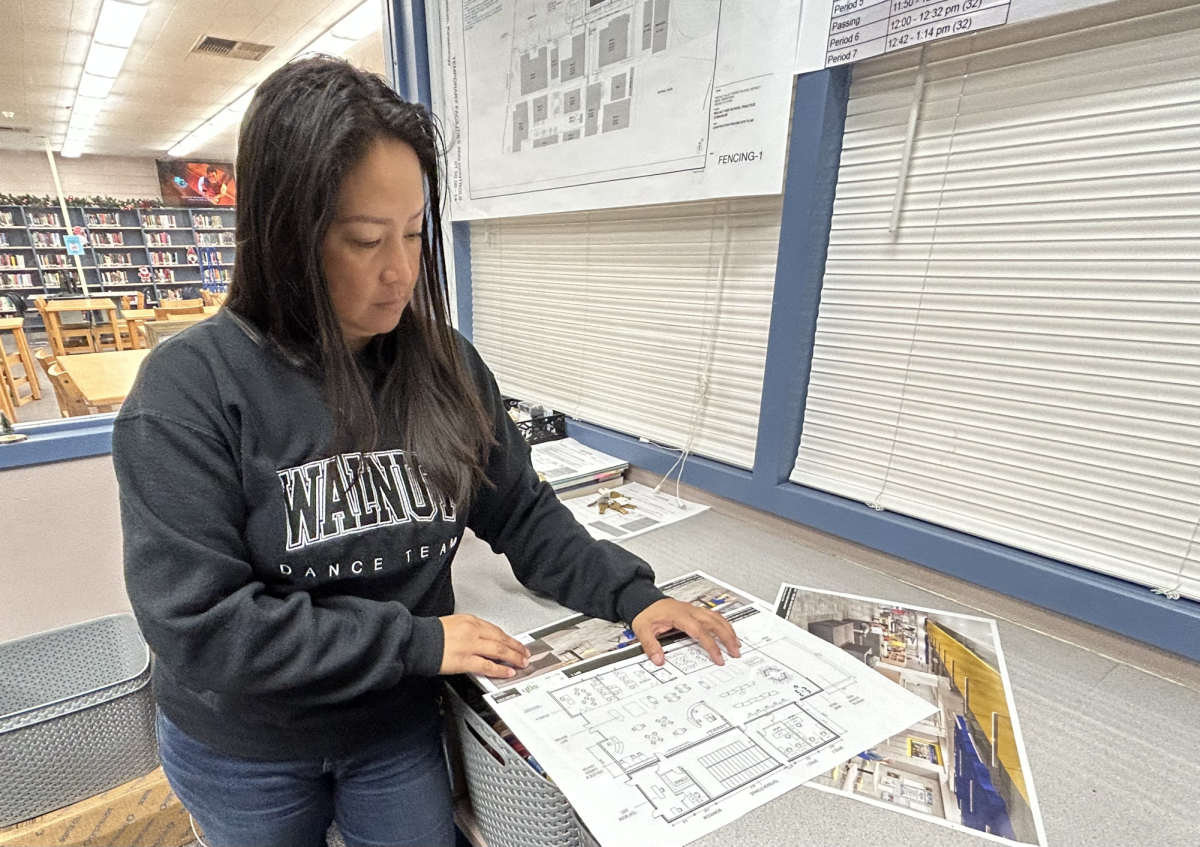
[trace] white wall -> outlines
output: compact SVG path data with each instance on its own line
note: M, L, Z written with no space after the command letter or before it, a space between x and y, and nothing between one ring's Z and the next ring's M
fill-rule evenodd
M107 615L130 610L122 572L122 543L116 479L110 454L96 457L0 471L0 641Z
M86 155L72 159L55 156L64 193L69 196L105 196L120 199L162 199L154 158L142 158ZM29 194L54 197L56 193L50 167L44 152L0 150L0 194Z

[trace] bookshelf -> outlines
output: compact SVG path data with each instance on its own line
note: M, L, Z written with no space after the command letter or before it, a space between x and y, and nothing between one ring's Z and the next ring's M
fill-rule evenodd
M61 210L18 206L0 206L0 299L0 308L19 313L33 310L27 298L38 295L52 296L81 293L74 257L68 256L64 238L73 232L84 236L84 254L79 258L91 293L131 294L141 290L151 303L176 296L187 298L198 297L201 287L220 291L229 283L236 252L236 209L223 207L197 209L181 208L125 209L93 207L68 207L69 225L64 224Z

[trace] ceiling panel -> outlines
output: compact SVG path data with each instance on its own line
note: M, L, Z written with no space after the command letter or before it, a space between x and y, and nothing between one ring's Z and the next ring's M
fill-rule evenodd
M84 150L88 154L162 157L178 141L224 106L260 81L359 3L354 0L153 0L125 63ZM13 119L0 117L0 125L30 130L27 134L0 130L0 149L41 149L46 136L56 151L62 144L90 38L102 0L0 0L0 57L0 111L14 111ZM189 52L203 35L274 45L275 49L259 62ZM378 33L357 45L348 58L382 74L384 65L382 39ZM196 153L227 160L233 158L236 129L231 127L207 143Z

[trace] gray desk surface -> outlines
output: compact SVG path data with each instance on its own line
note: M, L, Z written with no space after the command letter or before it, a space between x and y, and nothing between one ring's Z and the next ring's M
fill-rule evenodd
M1077 645L1002 618L999 629L1048 842L1053 845L1200 845L1200 692L1089 650L1084 629ZM853 561L825 553L736 517L710 512L628 541L625 545L652 564L661 580L699 568L772 602L782 581L953 611L989 614L989 610L965 606ZM985 839L803 786L694 843L706 847L721 845L982 845ZM515 634L569 614L552 601L532 595L516 581L506 562L475 538L466 538L455 564L457 610L486 618Z

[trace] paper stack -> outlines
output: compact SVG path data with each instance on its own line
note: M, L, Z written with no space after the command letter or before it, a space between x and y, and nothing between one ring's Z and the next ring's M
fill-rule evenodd
M614 487L622 484L624 472L628 467L627 462L588 447L573 439L567 438L532 445L532 463L541 478L549 482L559 497L571 497L591 493L601 487Z

